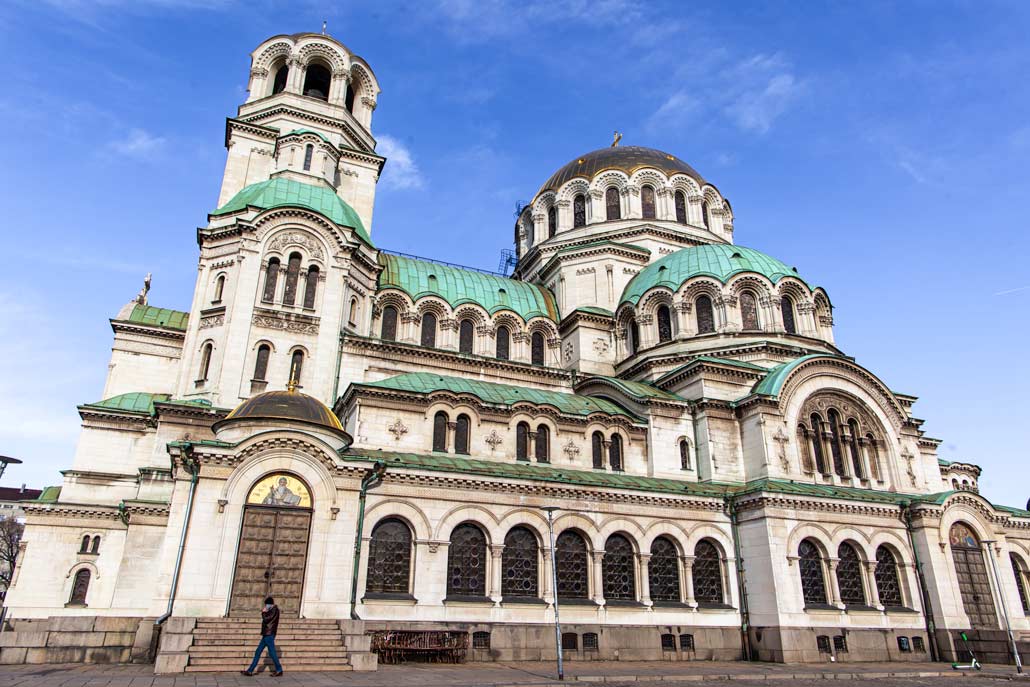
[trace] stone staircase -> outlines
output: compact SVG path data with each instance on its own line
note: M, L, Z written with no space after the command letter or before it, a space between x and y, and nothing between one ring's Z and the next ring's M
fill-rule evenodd
M208 672L236 672L248 666L260 637L260 619L210 618L171 618L163 630L155 669L155 673ZM360 621L321 619L282 619L279 624L276 645L284 671L330 671L377 670L376 656L369 652L370 639L364 632L364 624ZM273 666L266 652L256 671L272 671Z

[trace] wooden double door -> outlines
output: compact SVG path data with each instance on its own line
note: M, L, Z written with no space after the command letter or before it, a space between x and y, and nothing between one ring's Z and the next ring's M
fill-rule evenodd
M956 569L963 606L973 629L998 629L998 621L983 551L979 548L975 548L953 545L951 549Z
M282 617L298 617L302 598L312 510L306 508L247 505L244 511L229 612L230 616L255 616L260 610L266 597L272 596L279 608Z

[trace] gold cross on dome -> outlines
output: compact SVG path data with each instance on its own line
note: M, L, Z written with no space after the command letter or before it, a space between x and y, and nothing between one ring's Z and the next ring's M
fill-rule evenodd
M614 133L613 141L610 147L617 147L622 138L622 134L616 130Z
M288 392L293 393L295 392L298 385L298 382L296 378L296 364L294 364L291 369L290 379L288 383L287 388Z

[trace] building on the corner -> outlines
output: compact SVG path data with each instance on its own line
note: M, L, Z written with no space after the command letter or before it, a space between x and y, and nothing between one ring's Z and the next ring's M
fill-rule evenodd
M1030 632L1026 571L1030 555L1030 512L992 504L978 493L976 465L943 461L912 410L915 397L897 391L835 345L831 296L787 262L738 244L733 208L718 187L677 156L653 149L619 145L577 155L545 181L514 224L517 266L510 277L384 251L372 229L375 187L384 163L371 130L380 87L369 65L329 35L301 34L270 37L253 52L248 98L226 125L227 160L218 204L199 233L199 269L193 301L185 312L155 307L145 290L111 319L115 344L102 398L81 405L82 437L62 484L27 507L26 547L7 602L12 616L220 617L252 614L265 594L274 594L287 617L363 619L367 628L453 628L473 633L478 659L546 658L554 655L553 601L559 598L567 658L739 658L746 650L764 661L927 660L934 645L946 659L958 654L957 631L992 640L1003 630L1005 609L1018 636ZM553 586L547 508L553 505L557 588ZM357 567L352 554L359 526L362 537Z

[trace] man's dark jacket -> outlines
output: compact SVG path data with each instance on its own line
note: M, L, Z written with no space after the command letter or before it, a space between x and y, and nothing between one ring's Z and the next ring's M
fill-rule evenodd
M273 605L268 611L262 610L261 614L262 618L261 632L262 636L273 636L277 634L280 612L276 605Z

